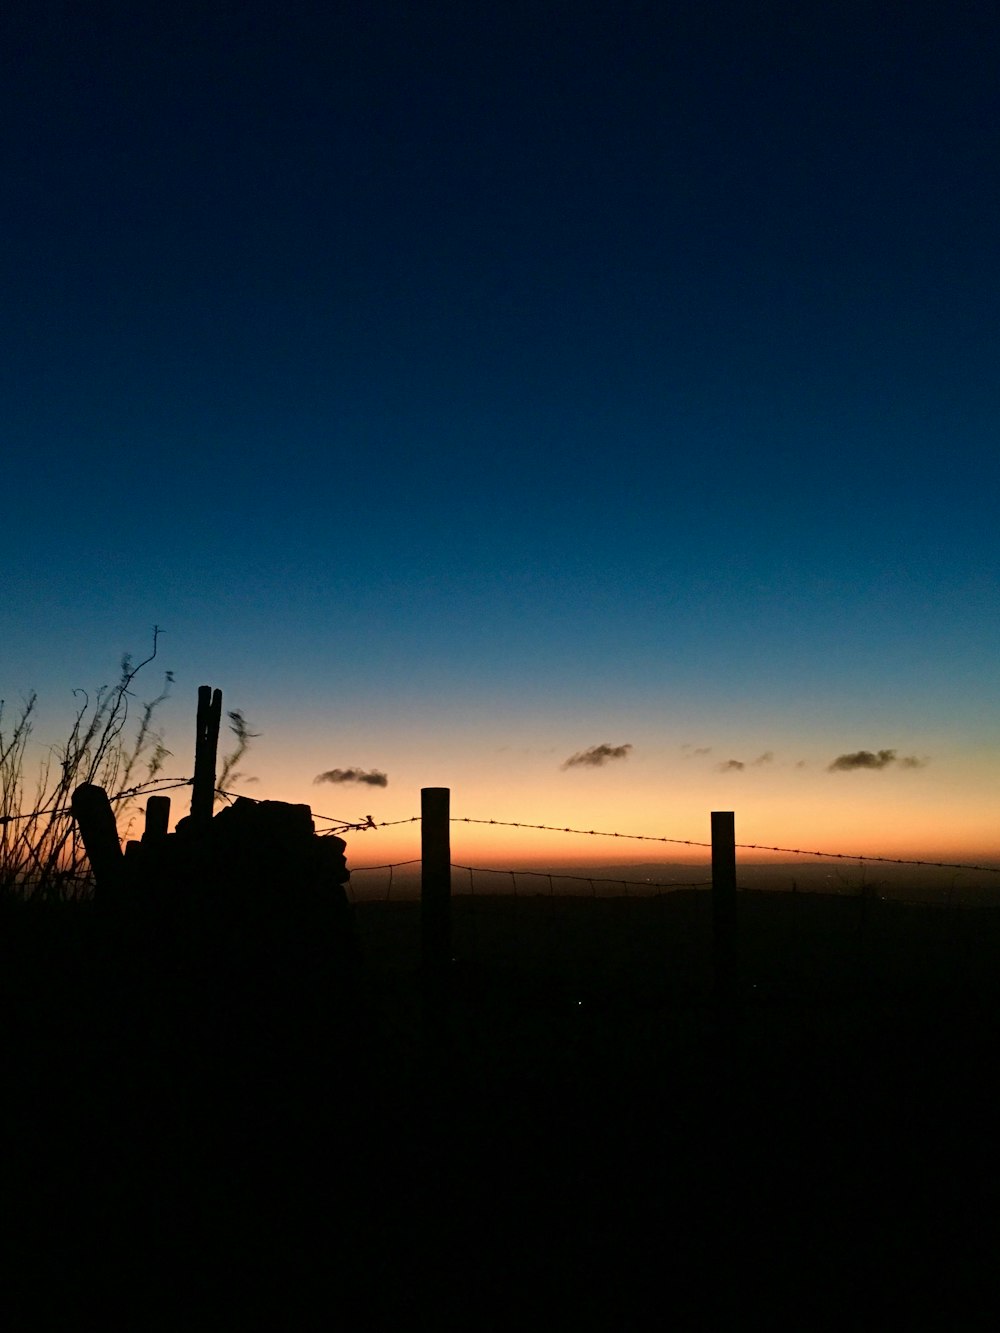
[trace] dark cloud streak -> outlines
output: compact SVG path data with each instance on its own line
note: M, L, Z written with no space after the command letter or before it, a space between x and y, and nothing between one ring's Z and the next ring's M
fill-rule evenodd
M883 769L895 761L896 757L896 750L884 749L876 752L865 750L839 755L828 767L828 771L852 771L860 769L877 770Z
M633 747L629 742L621 745L615 746L604 744L593 746L586 750L578 752L566 760L561 766L564 770L572 767L583 766L591 766L596 767L603 766L607 761L626 758Z
M882 749L878 751L862 750L838 756L828 767L827 771L882 770L897 762L903 769L917 769L925 767L928 761L913 755L897 759L897 752L893 749Z
M313 780L314 784L330 783L334 784L355 782L378 787L387 787L388 779L386 774L375 769L368 771L357 768L349 768L345 769L335 768L319 774Z

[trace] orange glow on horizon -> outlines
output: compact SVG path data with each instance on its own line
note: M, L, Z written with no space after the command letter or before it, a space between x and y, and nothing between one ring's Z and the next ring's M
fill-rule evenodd
M345 832L349 865L364 867L419 859L421 786L451 786L452 858L457 865L553 870L561 866L709 865L710 811L734 810L742 863L795 861L791 853L772 848L843 854L847 859L878 857L987 864L1000 862L1000 839L995 832L1000 783L984 754L952 755L915 771L832 773L822 761L781 763L734 773L668 756L655 764L637 759L588 771L565 773L547 754L543 759L468 748L452 737L448 751L429 760L406 745L394 757L385 745L367 751L391 776L387 787L360 783L318 784L302 777L317 768L299 749L267 753L252 767L261 781L239 785L246 797L309 804L319 832L336 827L322 816L361 824L369 814L378 827ZM173 820L187 813L187 792L175 792ZM568 829L623 836L594 836Z

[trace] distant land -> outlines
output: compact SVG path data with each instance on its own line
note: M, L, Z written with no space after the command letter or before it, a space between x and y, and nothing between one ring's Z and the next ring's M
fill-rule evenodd
M795 892L856 897L866 893L896 901L945 906L1000 906L1000 874L987 870L945 869L932 866L885 864L873 861L804 859L799 861L737 863L738 887L753 892ZM468 869L452 868L453 895L556 896L643 897L699 885L709 888L712 873L708 862L643 862L611 864L561 864L550 868L492 867L474 868L471 877ZM420 862L394 868L391 877L385 868L366 870L360 857L355 868L348 845L348 865L353 871L349 892L357 902L413 899L420 895ZM982 861L982 866L1000 868L1000 861Z

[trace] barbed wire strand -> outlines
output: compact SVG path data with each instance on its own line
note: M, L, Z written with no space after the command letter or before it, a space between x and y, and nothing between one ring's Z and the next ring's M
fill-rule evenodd
M833 852L758 844L737 844L738 850L767 850L792 855L875 863L892 864L975 871L1000 874L1000 867L965 863L950 863L918 859L888 857L868 854ZM451 822L510 827L630 840L646 841L711 849L712 843L708 842L654 835L642 835L528 823L520 821L507 821L453 816Z
M467 817L452 817L451 822L494 826L511 827L594 836L646 841L710 848L712 844L692 840L650 835L641 835L578 829L577 828L535 824L518 821L507 821L492 819L482 819Z
M351 868L351 873L357 873L378 870L391 870L398 867L416 864L420 863L421 858L413 858L408 860L380 865L371 865L355 866Z
M191 785L191 779L164 778L152 780L121 791L110 796L109 802L117 802L143 794L160 792ZM63 815L69 818L74 817L69 800L41 810L33 810L17 814L0 816L0 825L6 825L14 822L41 818L48 815Z
M1000 866L989 866L964 863L949 863L926 860L890 857L866 854L831 852L807 849L797 849L760 844L738 844L734 844L738 850L763 850L801 856L810 856L828 859L837 859L869 863L890 864L972 871L1000 874Z

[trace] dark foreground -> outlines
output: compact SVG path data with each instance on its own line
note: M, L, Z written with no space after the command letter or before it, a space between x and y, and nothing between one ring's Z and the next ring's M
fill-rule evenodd
M78 1311L95 1301L106 1323L145 1329L202 1316L221 1327L260 1317L279 1326L542 1322L673 1320L677 1328L995 1326L992 1225L998 1201L997 1003L1000 920L988 911L955 913L787 895L745 895L741 901L741 977L732 1005L713 1002L708 898L678 894L650 901L458 901L450 1000L422 1001L415 903L358 908L358 956L299 940L270 955L194 957L118 937L89 908L7 912L3 933L5 1290L40 1316L53 1302Z

